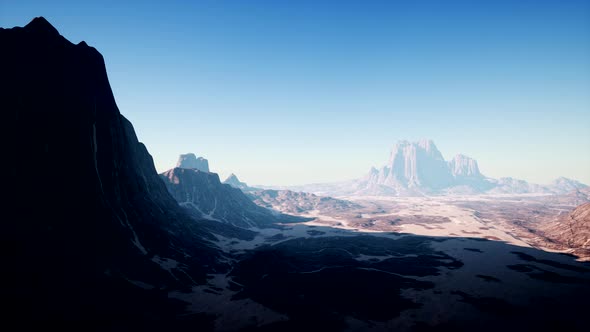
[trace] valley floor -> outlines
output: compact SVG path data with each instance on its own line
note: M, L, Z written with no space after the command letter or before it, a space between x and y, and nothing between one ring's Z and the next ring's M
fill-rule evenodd
M314 210L300 214L314 219L308 222L281 224L282 228L264 228L255 230L258 234L250 240L218 237L218 245L235 259L232 270L224 274L210 275L208 283L194 288L192 293L171 292L170 297L187 301L194 312L210 314L215 317L215 331L245 330L295 331L312 327L327 331L427 331L516 330L520 331L567 330L583 330L583 305L590 294L590 264L578 261L571 255L553 252L547 240L536 231L573 207L545 196L420 197L418 198L339 197L356 203L354 209Z
M524 247L533 247L548 251L567 252L572 251L558 245L543 235L541 230L560 216L571 211L576 206L568 202L553 201L550 195L483 195L477 196L403 197L358 196L339 197L359 204L362 208L346 211L308 211L300 216L315 218L315 220L304 223L308 225L325 226L361 232L395 232L431 236L484 238ZM580 257L581 260L586 260L590 257Z

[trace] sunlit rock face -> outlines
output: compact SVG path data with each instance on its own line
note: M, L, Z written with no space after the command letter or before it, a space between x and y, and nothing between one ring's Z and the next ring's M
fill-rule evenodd
M411 142L403 140L397 143L393 148L387 164L379 169L372 168L367 176L360 181L358 192L364 194L372 194L379 195L383 194L406 195L410 195L428 193L436 191L452 186L454 181L454 177L448 164L444 159L441 153L432 140L424 140L417 142Z
M378 183L388 185L401 184L409 188L418 187L423 187L435 189L443 188L448 186L452 183L453 179L452 175L442 155L431 140L423 140L423 141L412 143L405 141L398 142L394 147L391 153L388 164L382 169Z
M177 168L196 169L205 172L210 172L209 167L208 160L202 157L198 157L193 153L186 154L181 154L176 165Z
M471 178L479 178L483 177L479 170L478 164L476 160L461 154L457 154L449 163L450 170L455 178L460 178L464 177Z
M393 148L388 161L384 166L378 169L373 167L363 178L354 181L348 189L329 192L330 195L347 195L354 194L358 195L413 196L451 194L542 194L563 194L576 190L587 188L584 184L568 178L560 177L548 185L541 185L510 177L505 177L497 179L486 177L480 171L478 161L462 154L457 154L449 161L445 161L442 154L431 140L424 140L417 142L409 142L404 140L398 142Z
M569 213L561 216L555 223L549 225L543 230L543 234L553 241L556 244L571 249L578 255L590 256L590 203L586 203L577 207Z

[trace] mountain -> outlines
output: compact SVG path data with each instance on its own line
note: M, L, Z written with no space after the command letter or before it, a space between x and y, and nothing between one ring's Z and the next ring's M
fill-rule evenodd
M3 164L4 190L8 193L3 202L4 216L0 235L2 246L3 280L0 292L4 304L2 325L16 319L21 328L41 322L48 326L77 323L80 329L152 329L177 328L179 314L184 313L182 302L168 298L167 293L173 290L185 290L205 282L207 273L221 273L228 269L223 252L214 244L217 238L176 203L157 174L152 159L144 145L138 141L131 123L120 114L110 87L103 58L99 52L85 43L72 44L63 37L43 18L36 18L23 28L0 29L0 66L3 80L0 98L3 119L1 123L3 156L11 162ZM197 324L206 316L188 315L181 319Z
M540 185L509 177L497 179L487 177L480 172L479 166L476 160L462 154L457 154L449 161L445 161L442 154L432 140L424 140L413 142L402 140L394 145L387 163L379 169L372 167L366 175L360 179L336 183L314 184L290 187L278 187L273 189L278 189L310 192L322 195L335 196L349 196L353 195L370 196L413 196L457 194L461 195L480 194L550 194L563 195L577 189L583 189L588 187L577 181L561 177L547 185Z
M422 140L422 141L411 143L407 141L401 141L396 144L392 150L388 163L377 172L376 183L382 185L395 188L427 188L435 190L447 187L453 182L453 177L443 156L431 140Z
M413 142L402 140L393 147L388 162L381 169L372 168L366 176L358 181L354 194L409 196L429 194L436 194L447 188L463 185L478 185L484 178L479 171L476 161L463 155L458 155L450 162L445 161L442 155L432 140L424 140Z
M555 180L551 182L549 186L550 190L556 193L562 194L574 191L588 189L589 187L581 182L563 177L560 177Z
M197 217L220 222L242 228L257 228L270 227L275 223L282 222L305 221L305 219L293 216L283 215L257 205L239 189L220 182L219 176L215 173L204 172L194 169L175 168L160 174L168 190L179 203Z
M443 190L447 194L476 194L486 192L494 187L493 181L482 174L479 169L478 162L474 159L462 154L457 154L448 162L448 166L454 178L451 186Z
M245 192L260 190L259 188L256 188L248 186L245 182L241 182L238 178L234 173L231 173L226 179L223 183L239 189Z
M202 157L198 157L198 159L194 153L190 153L186 154L180 154L176 167L179 168L192 169L196 169L205 172L210 172L209 167L208 160Z
M360 208L358 204L349 201L337 199L330 197L317 196L315 194L303 192L296 192L288 190L260 190L258 191L248 192L247 196L251 198L256 204L285 213L292 213L296 214L316 211L320 213L329 213L349 210L353 208Z
M542 193L547 194L551 193L551 190L545 186L540 185L536 184L532 184L524 180L512 178L513 177L503 177L499 179L489 179L494 186L486 193L493 194L517 194L538 193Z

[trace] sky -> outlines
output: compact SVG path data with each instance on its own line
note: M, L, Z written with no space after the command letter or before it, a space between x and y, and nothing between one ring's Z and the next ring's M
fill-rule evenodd
M191 152L208 159L212 171L219 173L222 179L232 172L248 184L291 185L345 180L362 177L373 166L383 166L393 145L399 140L432 139L447 160L460 152L478 160L481 173L494 178L509 176L543 184L563 175L590 184L590 0L372 1L223 1L54 1L0 0L0 27L24 26L35 16L43 16L74 44L83 40L98 49L105 58L109 78L120 112L133 123L139 139L146 144L160 173L174 166L179 154Z

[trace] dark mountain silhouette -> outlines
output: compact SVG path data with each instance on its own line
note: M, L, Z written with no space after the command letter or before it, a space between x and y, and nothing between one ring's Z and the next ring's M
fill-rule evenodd
M0 103L2 113L1 130L5 137L2 141L6 193L1 235L3 270L1 294L6 317L25 318L22 322L94 322L93 327L110 329L115 322L119 325L147 323L133 328L155 328L166 323L183 308L177 302L167 299L166 292L172 289L189 289L193 284L203 283L207 272L225 270L220 262L221 252L210 243L215 238L180 207L169 193L155 170L152 159L144 145L138 142L131 123L120 114L108 81L102 55L84 42L74 45L61 36L44 18L38 17L23 28L0 29L2 85ZM185 316L186 320L201 320L200 316Z

